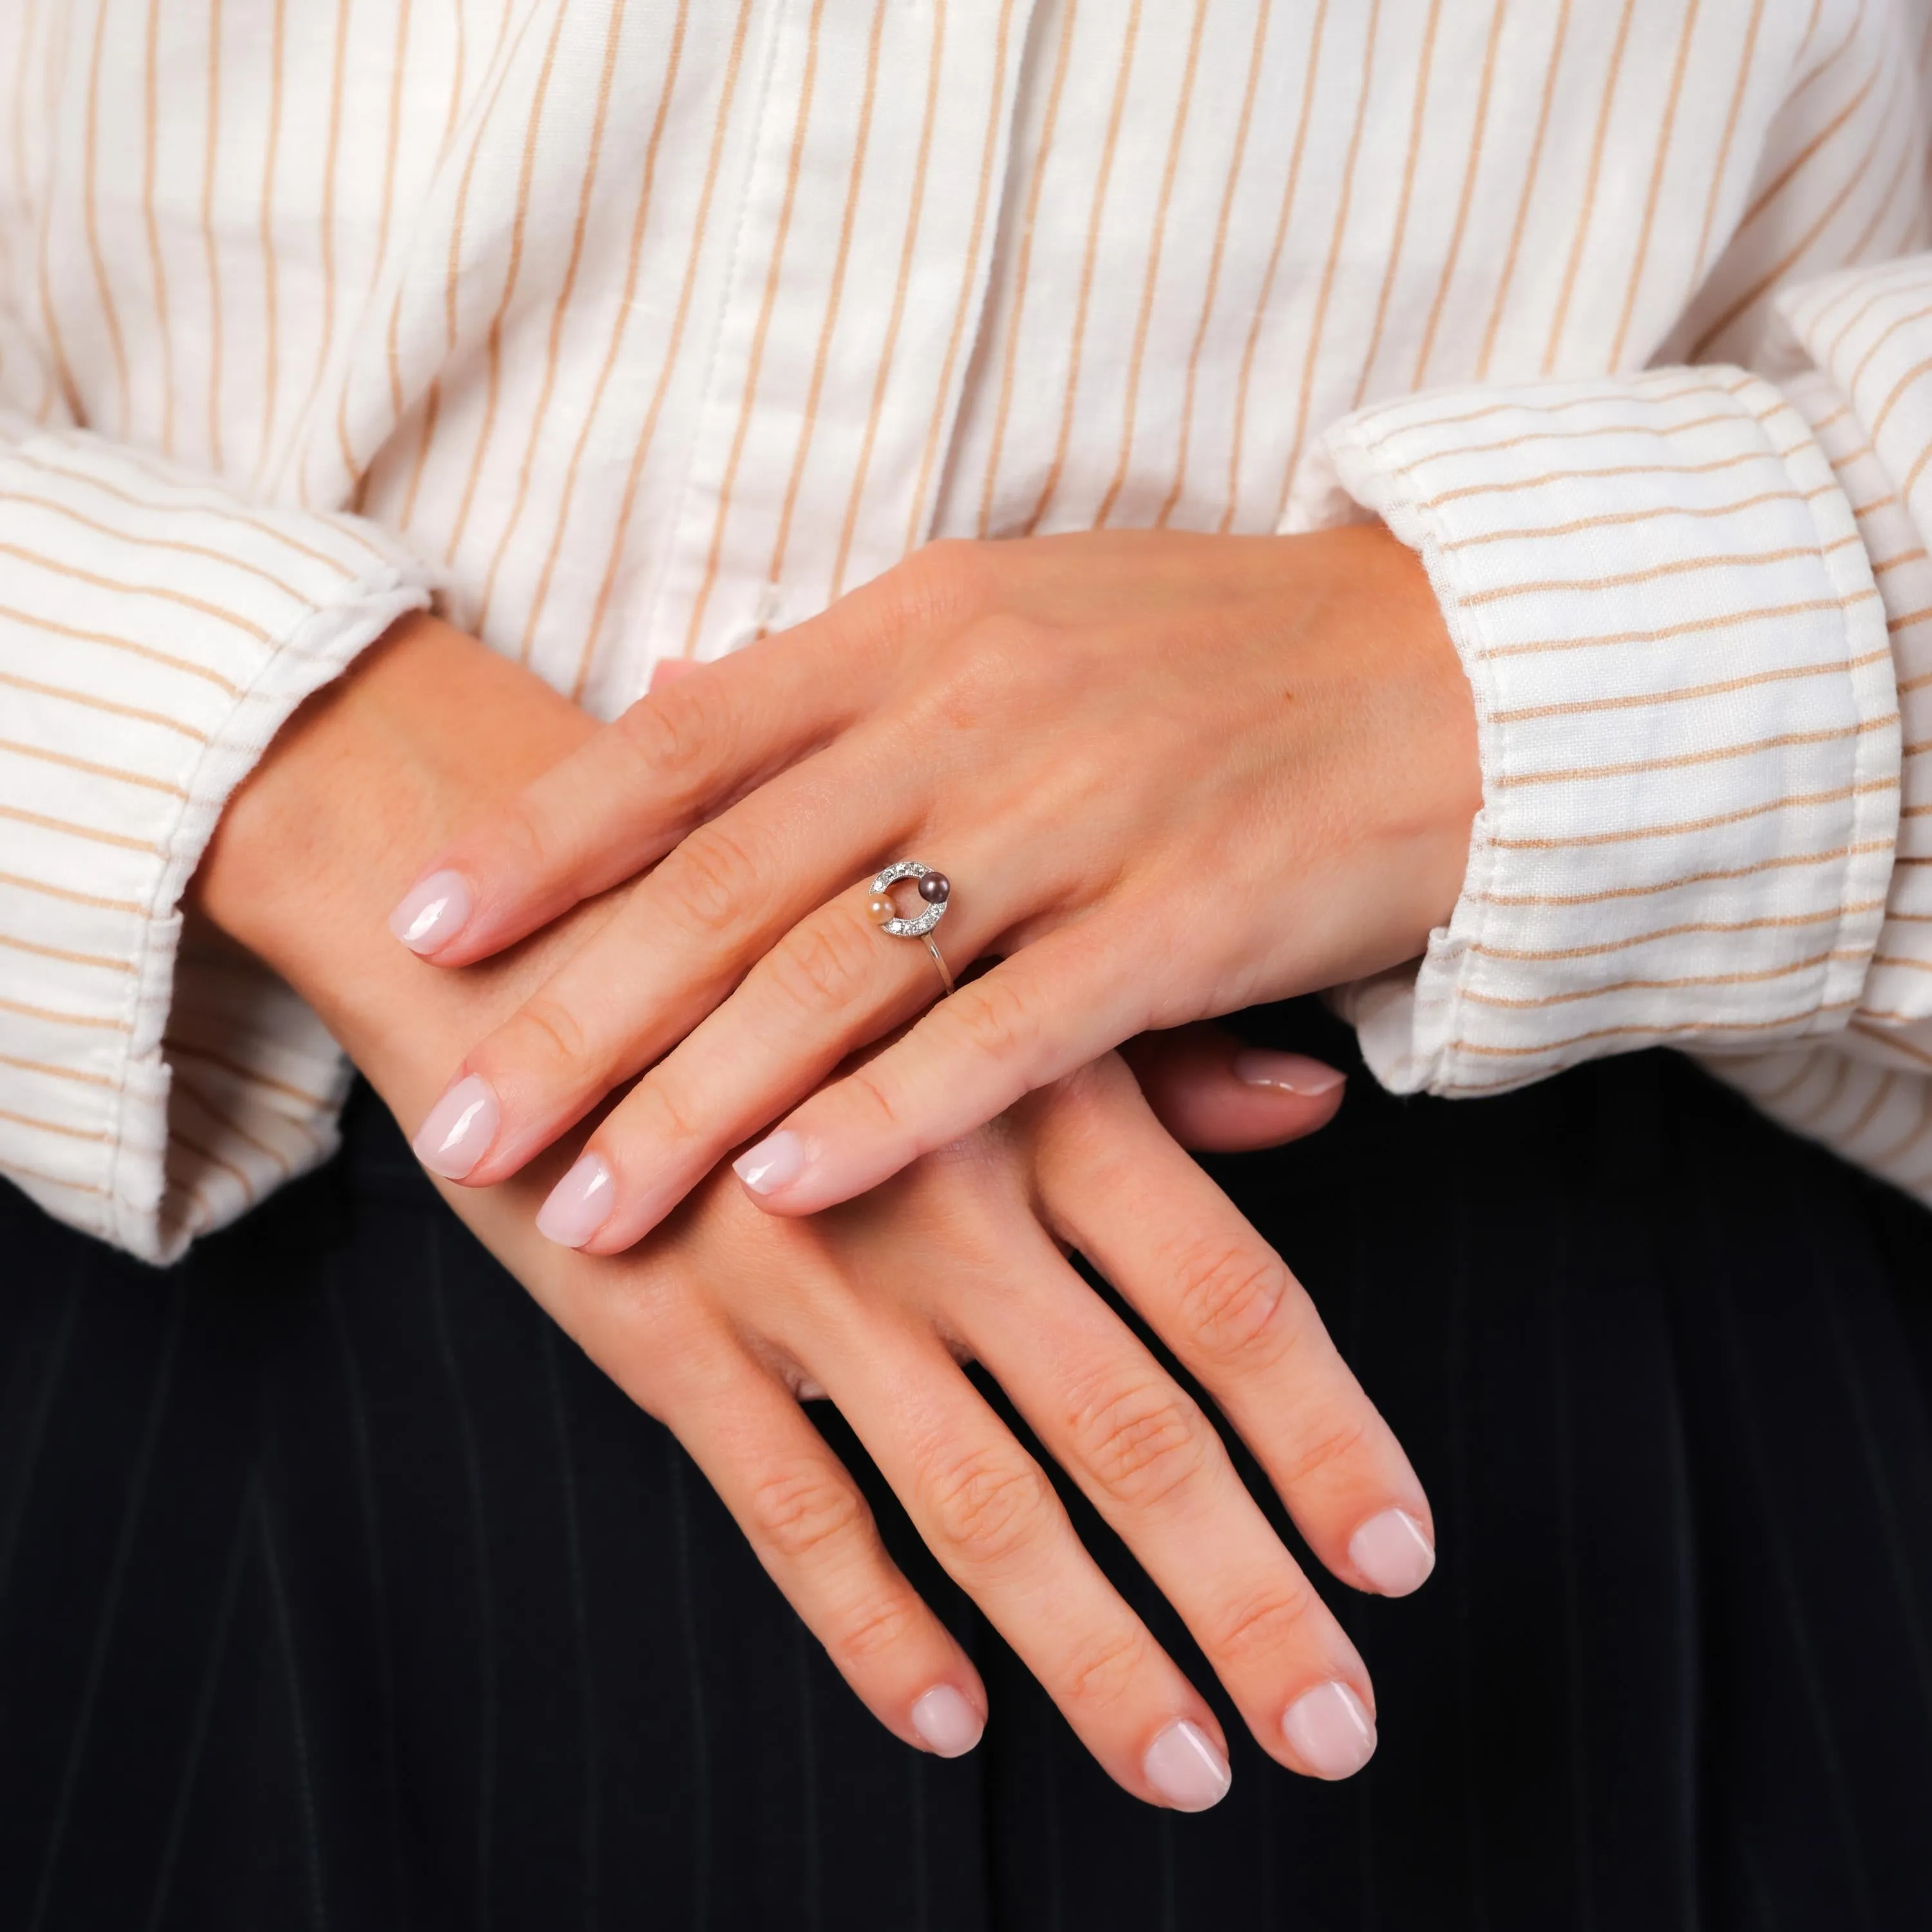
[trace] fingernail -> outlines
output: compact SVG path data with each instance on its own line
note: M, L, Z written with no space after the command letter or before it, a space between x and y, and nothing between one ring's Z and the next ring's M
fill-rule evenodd
M389 915L388 926L394 937L419 955L430 952L451 940L469 920L472 906L466 880L455 871L443 870L431 874L412 888Z
M1144 1756L1143 1769L1148 1783L1176 1810L1190 1813L1206 1810L1220 1802L1230 1788L1232 1777L1226 1760L1205 1734L1191 1722L1180 1721L1169 1726L1155 1738Z
M923 1743L936 1754L949 1759L962 1756L976 1748L984 1731L984 1721L967 1700L955 1687L941 1684L930 1690L916 1700L910 1713L912 1726Z
M1356 1568L1379 1592L1390 1597L1402 1597L1420 1588L1432 1573L1436 1559L1434 1547L1420 1523L1402 1509L1391 1508L1360 1525L1348 1545L1348 1556Z
M613 1204L613 1174L607 1162L594 1153L582 1154L552 1190L536 1217L538 1230L552 1241L570 1248L580 1247L590 1239L608 1217Z
M460 1180L466 1177L480 1160L496 1133L500 1118L498 1103L490 1087L478 1076L471 1075L458 1081L437 1102L412 1141L412 1149L422 1164L442 1178Z
M1360 1769L1374 1754L1377 1739L1375 1724L1358 1695L1346 1684L1332 1681L1305 1694L1288 1708L1283 1720L1283 1730L1288 1744L1306 1768L1317 1777L1332 1780L1345 1779Z
M780 1130L752 1148L733 1163L734 1172L748 1187L758 1194L769 1195L779 1192L795 1182L804 1170L806 1159L804 1144L797 1135L787 1130Z
M1238 1053L1232 1063L1233 1074L1242 1084L1279 1089L1308 1098L1328 1094L1344 1083L1347 1076L1336 1069L1304 1055L1248 1048Z

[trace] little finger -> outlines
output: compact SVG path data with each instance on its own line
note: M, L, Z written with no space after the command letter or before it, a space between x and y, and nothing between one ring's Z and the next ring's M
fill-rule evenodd
M852 1072L819 1090L733 1166L760 1207L784 1216L810 1214L865 1192L917 1159L987 1124L1028 1093L1080 1068L1144 1028L1150 1019L1144 979L1109 962L1085 922L1050 931L934 1006L904 1036Z
M1331 1120L1341 1104L1347 1077L1337 1070L1304 1055L1246 1047L1238 1036L1210 1022L1140 1034L1120 1049L1155 1117L1181 1146L1201 1151L1241 1151L1279 1145L1313 1132Z

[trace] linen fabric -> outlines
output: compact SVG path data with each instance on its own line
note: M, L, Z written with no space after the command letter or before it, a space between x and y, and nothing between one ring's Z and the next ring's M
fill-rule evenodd
M1375 1674L1381 1742L1370 1766L1340 1786L1299 1779L1262 1756L1148 1582L1069 1486L1075 1522L1108 1574L1214 1701L1232 1747L1232 1790L1204 1816L1151 1811L1111 1785L1018 1662L947 1583L829 1405L809 1409L861 1477L893 1552L972 1651L988 1683L992 1721L976 1751L946 1762L902 1746L852 1698L682 1451L585 1359L454 1220L368 1090L352 1100L344 1158L196 1249L166 1280L0 1195L0 1246L16 1268L0 1310L0 1918L19 1931L590 1932L1761 1932L1781 1927L1906 1932L1932 1918L1922 1840L1932 1791L1931 1593L1932 1224L1916 1206L1775 1129L1674 1054L1624 1055L1474 1108L1360 1090L1331 1129L1292 1149L1213 1164L1244 1211L1298 1263L1331 1330L1409 1449L1432 1499L1441 1562L1416 1597L1370 1600L1316 1576ZM1250 1016L1256 1036L1355 1064L1342 1028L1309 1012Z
M603 716L638 698L660 657L710 658L811 614L928 539L1128 525L1262 533L1378 512L1424 554L1477 695L1486 791L1462 900L1422 965L1355 994L1370 1065L1394 1086L1474 1094L1660 1041L1704 1052L1776 1116L1932 1199L1931 685L1932 323L1924 0L455 0L451 5L0 0L0 1169L56 1214L142 1256L164 1260L328 1153L344 1081L338 1055L288 993L179 932L178 897L225 798L293 706L434 586L452 617Z

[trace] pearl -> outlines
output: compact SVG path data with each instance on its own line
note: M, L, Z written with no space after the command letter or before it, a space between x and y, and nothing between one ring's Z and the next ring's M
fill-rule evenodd
M890 896L881 893L872 896L868 901L866 910L868 916L874 923L881 926L898 916L897 908Z
M947 876L936 872L929 872L920 879L917 890L920 897L928 904L936 905L945 903L950 898L950 885Z

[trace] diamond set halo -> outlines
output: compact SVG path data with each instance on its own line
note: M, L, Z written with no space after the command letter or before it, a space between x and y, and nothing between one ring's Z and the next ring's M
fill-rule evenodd
M917 860L902 860L884 868L871 882L868 916L889 936L921 940L933 958L949 995L955 988L954 977L931 935L944 916L950 902L950 884L946 875ZM911 917L902 915L891 896L893 886L908 879L916 881L922 908Z
M870 890L876 899L884 899L889 906L891 886L908 878L920 881L921 898L926 902L919 914L910 918L900 916L894 909L890 916L878 920L882 931L894 937L922 938L935 929L950 904L950 880L920 861L907 860L897 862L884 868L872 881Z

